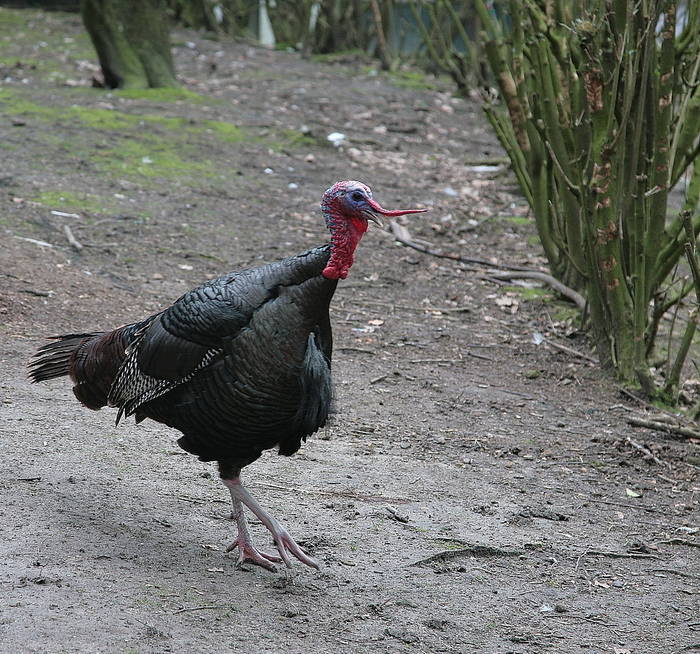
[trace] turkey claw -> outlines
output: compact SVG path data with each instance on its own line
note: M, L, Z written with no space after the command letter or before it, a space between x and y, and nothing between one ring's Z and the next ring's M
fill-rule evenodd
M318 562L306 554L291 536L287 530L277 524L275 530L271 530L275 544L287 568L292 568L292 564L288 554L291 554L304 564L319 570L320 568Z
M278 556L259 551L250 543L244 542L239 537L226 548L226 552L230 552L237 548L239 549L239 553L237 565L240 566L247 562L260 566L271 571L276 571L276 567L272 563L278 563L283 560Z

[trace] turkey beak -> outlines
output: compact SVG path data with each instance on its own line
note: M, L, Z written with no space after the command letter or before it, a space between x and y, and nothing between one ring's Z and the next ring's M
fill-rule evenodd
M389 218L409 214L426 212L427 209L388 210L385 209L375 200L370 197L367 202L371 208L371 210L364 211L363 213L367 219L382 227L383 223L380 216L384 216Z

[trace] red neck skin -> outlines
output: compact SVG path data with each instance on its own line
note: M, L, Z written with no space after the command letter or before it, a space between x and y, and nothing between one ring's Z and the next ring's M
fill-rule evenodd
M345 279L354 260L354 253L361 239L368 227L367 220L357 217L348 218L336 210L330 209L326 214L326 222L331 232L331 255L327 265L322 274L325 278L332 280Z

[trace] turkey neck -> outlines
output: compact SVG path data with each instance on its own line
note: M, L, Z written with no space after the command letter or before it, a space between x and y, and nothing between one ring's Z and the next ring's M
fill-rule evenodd
M354 253L361 239L369 226L364 218L348 217L337 208L333 206L324 206L322 209L326 224L331 233L331 254L327 265L322 273L325 278L332 280L345 279L354 260Z

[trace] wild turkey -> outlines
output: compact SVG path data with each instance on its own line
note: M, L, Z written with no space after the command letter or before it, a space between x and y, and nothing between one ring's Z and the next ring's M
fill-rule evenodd
M357 181L341 181L324 192L320 207L331 235L329 243L281 261L224 275L188 292L168 308L144 320L111 331L62 335L40 348L30 365L30 378L34 383L69 374L76 398L90 410L108 405L118 408L117 424L122 416L134 415L137 423L148 417L183 432L178 444L204 461L217 461L221 479L230 491L238 533L227 552L239 547L238 563L246 561L274 570L274 562L282 561L291 568L290 553L308 566L319 565L301 549L282 525L262 508L240 482L240 469L256 460L264 450L279 447L279 454L290 455L297 451L303 441L326 423L331 401L331 373L332 335L328 309L339 279L345 279L352 264L355 249L371 221L380 223L379 216L395 216L419 212L423 209L386 211L373 198L369 187ZM242 505L247 506L270 531L280 556L260 552L253 546Z

